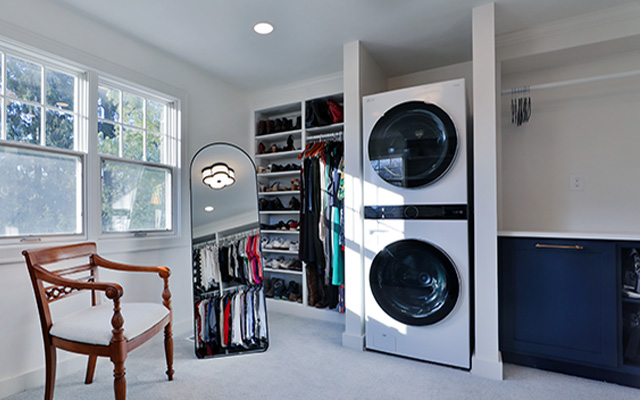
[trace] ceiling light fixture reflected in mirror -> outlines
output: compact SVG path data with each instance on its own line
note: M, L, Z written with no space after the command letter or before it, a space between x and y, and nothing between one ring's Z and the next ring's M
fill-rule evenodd
M212 212L214 211L214 207L212 206L205 206L204 209L204 211L208 212Z
M262 35L266 35L271 33L274 29L273 25L267 22L260 22L256 24L255 24L253 28L255 32Z
M203 183L216 190L222 189L235 183L235 175L234 170L230 168L227 164L223 163L215 163L208 167L207 167L202 170L202 179Z

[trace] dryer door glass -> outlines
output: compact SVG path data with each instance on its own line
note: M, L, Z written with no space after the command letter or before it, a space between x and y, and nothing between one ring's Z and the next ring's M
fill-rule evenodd
M369 138L368 149L369 160L373 169L382 179L391 184L399 187L410 188L423 186L434 182L444 175L452 164L455 158L458 145L457 131L453 122L447 113L437 106L418 101L411 101L396 106L387 111L375 124Z
M390 316L396 320L408 325L431 325L445 318L451 311L457 302L459 291L459 280L455 266L448 256L440 249L428 243L419 240L407 239L390 244L374 257L371 268L369 279L374 298L381 308Z

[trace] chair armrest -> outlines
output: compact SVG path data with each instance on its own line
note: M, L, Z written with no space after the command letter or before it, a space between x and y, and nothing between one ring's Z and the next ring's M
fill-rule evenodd
M123 295L123 290L120 284L107 282L93 282L89 281L85 282L64 278L48 271L38 265L33 265L39 279L48 283L69 287L76 290L91 290L104 291L108 299L120 299Z
M155 266L142 266L119 263L107 260L96 254L92 254L90 257L92 263L96 266L114 270L136 272L149 272L156 273L164 280L164 289L162 294L163 304L167 309L171 310L171 293L169 287L169 277L171 274L169 267Z
M169 267L157 266L144 266L125 264L112 261L105 259L100 256L96 254L92 254L91 257L92 263L97 266L115 270L137 272L147 272L158 273L159 276L163 278L168 278L171 273Z

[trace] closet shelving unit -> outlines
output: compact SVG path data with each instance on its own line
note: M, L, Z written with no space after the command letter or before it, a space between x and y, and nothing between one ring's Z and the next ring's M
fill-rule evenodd
M309 141L322 135L330 134L334 135L343 131L343 122L319 127L306 127L305 114L307 103L314 99L303 100L254 111L255 161L258 169L275 165L286 166L292 164L300 167L302 162L298 157ZM267 299L268 307L279 306L295 314L303 314L316 311L325 312L338 317L337 321L341 321L341 315L335 310L319 310L308 306L308 290L304 262L302 271L286 269L264 267L265 278L283 278L286 284L293 279L301 286L302 296L302 303L272 299ZM259 198L271 201L278 197L284 206L288 207L293 197L300 201L301 190L288 190L270 191L269 189L277 182L286 188L290 188L292 179L301 179L301 170L290 170L258 173L259 186L264 189L259 191ZM285 209L287 210L259 210L260 224L274 225L281 221L286 223L291 220L300 222L300 210ZM258 135L258 122L278 119L287 118L292 121L294 129L278 132ZM270 240L275 238L299 242L299 230L261 229L261 236ZM261 251L264 265L265 260L281 257L285 259L298 259L298 251L271 249L262 247ZM293 138L295 150L291 151L280 151L273 153L267 152L274 144L280 149L285 146L290 136ZM341 104L343 103L343 94L337 94L319 97L323 99L331 99ZM267 153L257 154L260 143L264 145ZM299 119L300 127L296 126Z

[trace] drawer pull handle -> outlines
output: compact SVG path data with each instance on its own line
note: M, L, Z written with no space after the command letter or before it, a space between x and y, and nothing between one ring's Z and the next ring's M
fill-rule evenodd
M560 245L542 244L538 243L534 246L537 248L559 249L574 250L583 250L584 248L583 246L579 245Z

